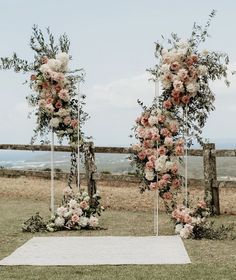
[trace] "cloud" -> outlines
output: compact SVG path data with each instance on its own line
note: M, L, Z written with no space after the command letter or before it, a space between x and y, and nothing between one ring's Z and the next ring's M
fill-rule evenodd
M137 105L137 99L142 99L150 103L154 96L154 86L152 82L148 81L150 77L149 73L144 73L139 75L124 79L117 80L104 85L96 85L88 89L87 93L88 99L94 106L103 106L107 108L121 108L125 110L128 109L135 108Z

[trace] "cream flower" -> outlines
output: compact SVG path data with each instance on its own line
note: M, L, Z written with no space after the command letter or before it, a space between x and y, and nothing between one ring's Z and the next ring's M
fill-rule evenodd
M93 216L90 217L88 222L90 226L94 228L98 226L99 222L98 223L98 218Z
M63 227L65 223L65 219L61 217L57 217L55 220L55 225L59 227Z
M47 63L48 64L43 64L46 65L51 69L49 70L56 71L60 71L62 66L62 64L60 60L54 59L49 59Z
M80 217L79 224L81 227L86 227L88 225L89 221L89 219L85 217Z
M59 126L60 120L57 118L52 118L50 121L49 125L54 128L57 128Z

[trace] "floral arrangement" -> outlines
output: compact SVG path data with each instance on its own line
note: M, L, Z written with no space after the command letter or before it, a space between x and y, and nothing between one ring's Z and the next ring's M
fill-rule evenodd
M171 200L173 208L174 196L179 191L181 184L181 177L178 173L179 165L179 157L184 155L184 140L178 136L179 124L177 120L173 118L172 114L166 110L161 110L154 105L150 108L143 107L144 110L140 117L136 118L136 125L134 128L135 136L139 141L139 143L132 146L134 153L132 157L133 164L135 164L139 175L142 181L141 188L141 192L148 190L159 190L159 194L166 202Z
M69 54L70 42L66 34L61 35L57 43L55 43L55 38L48 28L47 30L48 40L45 39L43 33L37 26L33 26L33 34L30 40L30 47L35 53L33 63L20 58L14 53L12 57L0 58L0 69L12 69L16 72L32 73L26 82L33 91L27 98L28 102L34 109L37 120L37 125L34 131L35 134L30 143L34 143L38 135L45 139L40 143L49 143L47 136L52 128L61 142L64 138L69 139L69 143L72 148L71 161L71 170L68 182L69 187L77 173L76 149L78 141L78 127L79 125L79 144L83 146L84 138L84 134L81 129L84 123L88 118L88 114L83 110L85 96L81 96L80 104L79 117L80 123L78 124L78 104L76 88L78 81L83 81L83 74L82 69L69 70L69 62L72 58Z
M80 192L74 195L69 187L64 189L64 201L61 207L57 208L55 216L51 219L47 225L47 230L51 232L66 229L71 230L90 229L94 229L98 228L99 224L98 217L97 219L96 215L101 216L101 211L105 209L100 205L99 201L101 198L99 193L93 194L93 204L90 203L90 198L87 192Z
M68 69L69 55L64 52L56 54L55 58L48 58L46 55L41 58L42 65L37 69L38 71L31 75L31 87L34 91L36 95L31 95L29 100L31 105L36 107L37 122L38 124L37 130L41 130L45 126L53 128L53 130L57 135L59 139L68 136L70 145L76 146L78 129L78 115L76 111L72 109L75 104L73 89L71 86L71 81L66 76Z
M210 15L206 25L204 27L194 24L192 33L189 39L183 40L177 36L177 34L172 33L172 38L168 40L169 47L164 47L161 43L156 43L156 57L159 61L158 65L153 69L149 69L154 78L160 80L162 85L162 93L160 99L161 106L170 111L174 112L176 116L180 121L180 130L184 130L187 126L189 130L188 134L196 137L201 145L203 143L201 132L206 122L209 113L215 109L213 104L215 97L213 92L210 87L210 82L218 79L225 78L226 85L229 86L229 82L227 79L227 75L229 59L227 54L219 52L204 50L206 49L199 50L199 46L209 37L208 30L212 19L217 11L213 10ZM189 141L189 145L191 145L192 139L190 136ZM186 113L188 116L186 119Z
M35 132L31 142L33 144L38 136L42 136L41 144L49 142L47 136L51 130L56 134L60 143L65 139L68 141L72 149L70 174L68 180L68 188L72 193L72 184L74 177L78 182L77 171L77 146L85 146L85 137L82 131L82 126L88 118L88 114L84 111L83 107L85 104L85 97L83 94L80 99L80 104L78 104L77 91L77 85L79 81L83 81L83 73L82 69L69 70L69 63L72 58L69 54L70 42L66 34L61 35L57 43L55 43L55 39L48 27L46 39L43 33L37 26L33 26L33 34L30 40L30 46L34 53L34 61L30 62L20 58L14 53L12 57L0 58L0 70L12 69L16 72L30 73L29 78L26 82L33 91L27 98L30 105L34 108L34 112L37 119L37 125L34 131ZM100 214L100 210L101 206L98 202L100 198L97 194L89 199L78 194L72 198L77 201L78 205L88 204L88 207L84 208L71 208L71 203L67 202L61 207L68 208L67 212L72 211L74 215L70 216L68 212L66 217L60 215L58 211L55 218L49 229L57 230L60 228L75 229L79 229L84 227L95 228L98 222L95 213ZM75 211L78 210L79 223L75 223ZM38 220L38 216L31 220L33 224ZM65 219L64 227L62 227L62 219ZM89 221L86 225L84 221ZM87 153L91 152L88 149ZM29 229L34 227L30 226ZM53 227L51 226L55 222Z
M214 221L209 222L207 219L211 214L210 210L207 206L206 201L199 201L196 207L192 209L186 207L182 205L177 207L172 213L172 219L175 225L175 232L185 239L189 238L198 239L206 238L207 239L224 239L230 237L230 232L232 231L233 225L226 226L222 225L219 227L214 227ZM231 236L232 238L236 237Z

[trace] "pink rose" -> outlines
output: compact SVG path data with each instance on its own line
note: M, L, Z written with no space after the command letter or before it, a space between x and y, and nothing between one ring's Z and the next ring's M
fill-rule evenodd
M197 55L195 54L194 53L191 57L191 58L194 64L195 63L199 60L197 59L199 59Z
M58 100L55 105L55 108L59 109L62 108L62 102L59 100Z
M77 214L73 214L71 218L72 223L74 224L78 223L78 222L80 218Z
M68 116L64 118L63 123L68 126L69 125L71 124L71 118Z
M170 180L171 176L168 174L164 174L162 177L163 180L168 181Z
M172 90L171 95L173 98L179 98L180 96L180 92L175 90Z
M48 89L49 88L49 84L47 82L43 82L45 83L42 83L42 88L44 89Z
M162 179L158 181L159 188L161 189L167 186L167 181L163 179Z
M154 182L150 184L149 187L149 188L151 191L154 190L158 189L158 186L156 182Z
M52 98L47 98L46 101L47 104L52 104L53 100Z
M164 144L169 147L169 146L173 146L173 138L171 137L166 137L164 141Z
M173 104L178 105L180 105L181 102L180 97L173 97L171 100Z
M165 155L166 155L166 148L163 146L161 146L158 150L158 152L160 156Z
M57 84L57 85L54 86L54 90L55 89L57 93L61 91L61 86Z
M204 201L200 201L197 203L197 207L205 209L203 208L206 208L206 202Z
M33 74L32 74L30 78L31 81L35 81L37 78L37 76Z
M148 126L149 125L148 121L148 117L144 116L142 117L141 118L141 124L144 126Z
M58 95L60 98L61 99L64 101L67 101L65 102L69 101L69 92L67 90L63 89L59 91L61 92L58 93Z
M169 125L170 126L170 130L173 134L174 133L178 132L179 128L179 125L177 121L171 121Z
M181 100L184 104L188 104L190 100L190 97L188 95L184 95L181 99Z
M186 214L183 219L184 223L188 223L187 224L192 222L192 217L190 215Z
M177 145L175 148L175 154L178 156L183 156L184 152L184 150L183 146Z
M140 160L144 160L146 158L146 154L145 151L142 151L138 153L138 157Z
M171 172L175 174L178 172L178 167L176 163L174 163L171 169Z
M154 141L159 141L160 139L160 135L156 133L152 133L152 135L151 139Z
M180 187L181 183L179 179L173 179L172 183L172 187L175 189L178 189Z
M74 119L71 120L71 125L73 129L77 128L78 126L78 120Z
M81 201L79 205L81 209L85 209L88 208L88 203L86 201L82 201L82 203Z
M170 136L170 131L166 128L162 128L160 132L162 134L160 135L166 136L164 137Z
M169 200L173 199L173 195L169 192L165 192L162 197L163 197L164 200Z
M172 104L170 100L169 99L163 102L163 107L168 110L172 107Z
M150 161L148 161L145 166L147 167L145 168L153 169L154 167L154 162Z
M150 140L145 140L143 143L143 147L146 149L151 148L154 146L154 141Z
M180 66L180 64L176 61L177 62L173 62L170 67L171 67L171 69L175 71L179 70Z
M186 64L189 66L190 66L194 63L192 58L190 57L189 56L186 60Z
M167 118L163 115L160 115L158 118L158 122L160 123L164 123L166 119Z

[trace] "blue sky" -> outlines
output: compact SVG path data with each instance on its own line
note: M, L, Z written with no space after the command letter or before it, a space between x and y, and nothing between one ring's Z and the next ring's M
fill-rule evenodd
M130 140L128 136L134 120L140 111L136 101L139 97L149 105L154 95L154 86L148 80L148 76L144 69L151 67L155 64L154 51L154 42L160 39L162 33L167 39L171 32L175 32L185 39L189 36L194 21L204 25L211 10L216 8L217 14L210 29L211 37L204 46L205 48L227 52L230 57L232 65L236 65L236 38L234 34L236 4L235 0L221 1L201 1L178 1L126 0L114 1L110 0L90 1L72 0L68 1L54 0L43 0L39 2L10 0L6 1L1 0L0 30L1 34L0 56L10 56L14 50L21 57L32 59L33 54L29 47L29 40L33 24L37 24L42 29L50 26L52 32L56 35L66 32L71 39L71 53L74 59L71 67L83 67L86 72L86 80L82 87L83 92L87 95L87 110L92 117L84 128L88 135L93 135L96 145L129 145ZM35 123L35 119L27 120L28 107L25 98L29 92L28 88L22 84L24 76L10 72L0 72L0 95L2 102L0 102L0 143L29 143ZM204 131L204 136L219 144L228 141L235 143L236 135L234 127L234 118L236 111L236 81L234 76L231 89L227 89L222 82L217 82L213 85L216 95L216 111L211 116Z

